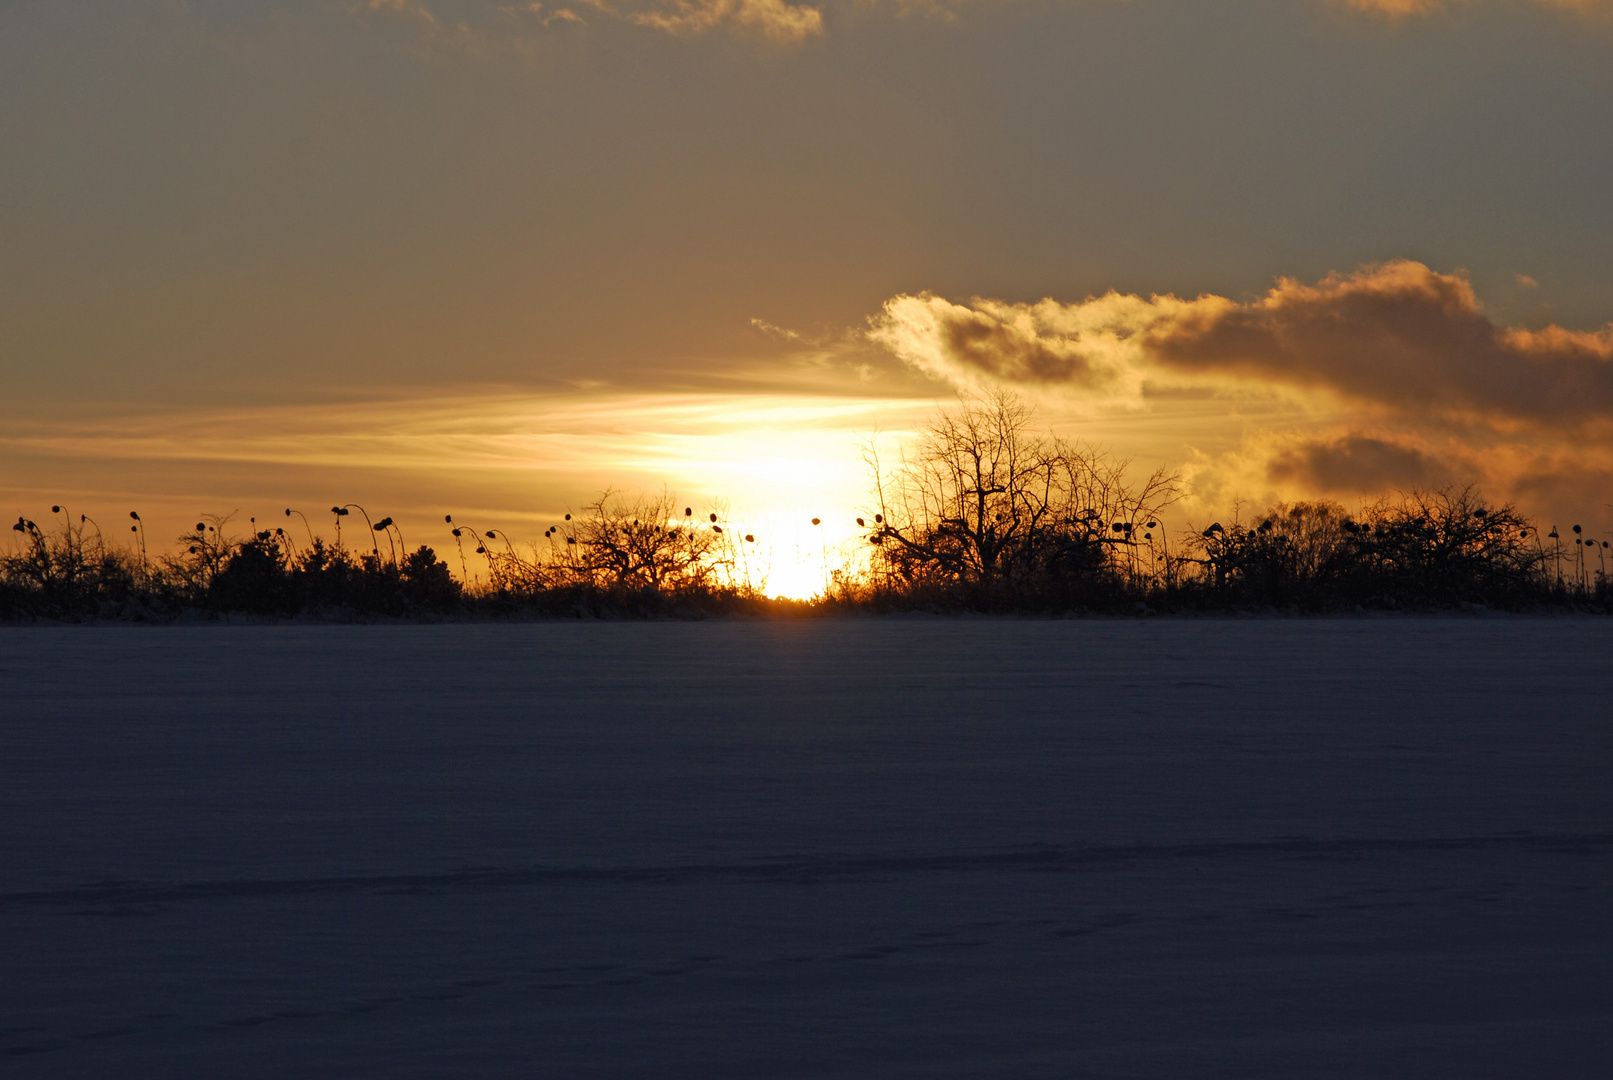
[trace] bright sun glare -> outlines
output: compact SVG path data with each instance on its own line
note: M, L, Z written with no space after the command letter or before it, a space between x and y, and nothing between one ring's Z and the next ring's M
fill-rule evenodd
M785 599L808 600L822 593L825 587L825 573L821 562L811 563L790 559L781 558L774 561L767 569L764 592L771 597Z

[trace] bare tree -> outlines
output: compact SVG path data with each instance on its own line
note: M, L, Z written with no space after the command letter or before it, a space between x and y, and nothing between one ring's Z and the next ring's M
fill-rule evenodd
M712 588L719 583L721 570L731 561L731 544L715 513L707 513L698 521L689 507L680 510L672 494L630 496L608 489L586 507L558 547L554 565L574 581L598 587L669 593Z
M1034 578L1150 573L1136 556L1139 540L1159 511L1177 498L1178 477L1160 469L1135 488L1125 482L1126 464L1093 449L1034 431L1034 411L1013 393L1003 391L962 401L959 408L941 413L895 469L885 473L873 446L864 451L873 475L877 511L868 538L879 550L874 563L893 584L962 583L990 589L1011 588Z

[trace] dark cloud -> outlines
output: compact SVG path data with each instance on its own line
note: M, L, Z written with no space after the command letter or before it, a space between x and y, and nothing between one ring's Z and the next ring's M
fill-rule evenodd
M1154 361L1182 370L1231 374L1327 389L1408 412L1425 410L1538 423L1577 423L1613 417L1613 327L1599 332L1577 332L1555 327L1534 331L1497 326L1482 309L1465 278L1436 272L1417 262L1397 261L1326 279L1313 287L1285 279L1258 301L1240 304L1205 296L1175 311L1164 311L1143 330L1145 350Z
M1364 267L1350 275L1332 275L1313 286L1285 278L1261 298L1243 303L1210 294L1191 300L1112 293L1075 303L1012 304L978 299L962 306L925 293L889 300L872 336L933 376L965 380L977 375L1023 384L1160 385L1227 380L1320 390L1416 416L1489 423L1576 426L1613 419L1613 325L1599 331L1574 331L1555 326L1532 330L1499 325L1483 310L1466 278L1405 260Z
M1395 441L1366 435L1351 434L1333 440L1308 442L1279 452L1267 462L1267 476L1272 482L1298 484L1317 492L1329 494L1361 494L1441 485L1451 482L1451 469L1418 448Z
M1000 321L983 312L954 309L941 316L938 324L941 349L949 362L964 369L977 371L1001 380L1026 383L1071 383L1090 386L1103 382L1102 375L1087 358L1071 350L1059 350L1041 337Z
M1565 522L1586 521L1606 521L1608 509L1613 509L1613 464L1601 456L1598 460L1565 460L1558 458L1525 463L1507 478L1511 495L1525 504L1546 509Z
M1135 399L1142 393L1139 372L1129 369L1124 358L1097 348L1061 320L1061 313L1071 310L1050 300L1031 307L977 299L970 305L957 304L928 292L891 298L867 335L917 370L933 377L966 386L989 382L1045 387L1067 386L1111 396Z

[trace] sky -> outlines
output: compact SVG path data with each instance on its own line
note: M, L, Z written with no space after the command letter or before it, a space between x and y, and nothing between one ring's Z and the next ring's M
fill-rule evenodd
M295 506L328 534L329 505L354 501L399 520L409 540L444 545L442 514L476 517L526 540L606 488L672 492L755 525L780 552L811 552L844 539L869 496L864 447L892 454L956 395L1005 386L1027 397L1048 429L1184 478L1176 528L1285 499L1330 498L1351 505L1389 491L1470 483L1551 523L1613 527L1613 0L627 0L503 3L480 0L0 2L0 499L13 514L43 519L54 503L123 529L133 508L164 538L209 512L278 523Z

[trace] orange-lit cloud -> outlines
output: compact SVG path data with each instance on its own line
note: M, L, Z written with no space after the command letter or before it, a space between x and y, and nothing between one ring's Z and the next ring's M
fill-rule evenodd
M484 40L520 32L520 26L507 20L524 18L542 27L584 24L585 20L572 8L586 8L610 20L657 29L678 37L695 37L721 28L754 33L774 42L794 43L825 34L824 5L792 3L787 0L578 0L569 7L555 7L542 2L500 3L496 0L365 0L357 10L388 13L417 21L424 29L463 44L488 43ZM1474 0L1328 0L1335 5L1394 21L1430 16ZM919 13L947 20L958 18L971 0L881 0L882 5L899 16ZM1534 5L1589 16L1613 15L1613 0L1527 0Z
M1464 0L1335 0L1343 5L1356 10L1395 19L1430 15L1468 1ZM1530 0L1541 6L1568 10L1587 15L1606 15L1613 10L1613 3L1608 0Z
M1222 372L1323 389L1402 410L1428 410L1534 423L1580 423L1607 418L1613 408L1613 327L1587 333L1553 326L1539 331L1498 326L1485 314L1465 278L1435 272L1418 262L1398 261L1327 279L1313 287L1285 279L1258 301L1241 304L1205 296L1142 327L1140 347L1155 361L1180 370Z
M550 28L585 25L588 21L574 9L583 8L603 19L656 29L678 37L692 37L725 28L755 34L773 42L794 43L823 34L823 16L818 7L781 0L630 0L626 4L609 0L579 0L568 7L532 1L514 4L454 2L450 0L368 0L361 10L414 20L426 34L469 47L485 47L502 38L513 43L534 27Z
M1145 299L1112 294L1068 306L1049 299L1035 304L1017 304L979 298L966 305L927 293L899 296L888 301L870 329L869 337L924 374L970 389L992 381L1038 387L1068 387L1113 404L1139 397L1144 376L1138 357L1128 343L1140 327L1158 317L1157 308L1179 303L1170 298Z
M1156 415L1162 403L1195 391L1220 401L1224 426L1246 431L1236 446L1198 455L1188 463L1197 505L1210 509L1232 498L1346 497L1478 481L1499 498L1517 498L1541 508L1613 502L1601 478L1613 474L1613 326L1594 331L1500 325L1487 314L1465 277L1395 260L1307 284L1287 278L1252 300L1109 294L1066 305L1050 299L1028 304L979 299L963 304L929 294L895 296L874 321L869 336L919 371L957 386L1010 385L1038 394L1056 410ZM1285 420L1238 414L1244 403L1261 399L1287 401Z
M823 34L823 21L820 8L791 4L781 0L663 0L655 8L629 16L634 23L660 29L679 36L695 35L726 25L753 30L774 41L795 42Z
M1580 442L1509 439L1467 440L1455 434L1403 424L1396 428L1375 424L1369 428L1326 426L1318 430L1252 428L1239 444L1222 452L1194 454L1182 468L1191 494L1182 509L1203 520L1232 512L1241 503L1246 512L1257 512L1269 503L1323 497L1350 504L1369 502L1398 491L1475 485L1490 498L1517 503L1526 513L1561 522L1582 521L1605 532L1613 505L1613 446Z
M1613 416L1613 327L1581 332L1552 326L1537 330L1497 325L1484 311L1465 278L1410 261L1394 261L1327 278L1313 286L1285 278L1260 299L1242 302L1207 294L1190 301L1171 296L1108 295L1074 303L1013 304L978 299L965 306L929 294L894 297L874 324L870 337L927 374L966 384L984 379L1028 385L1061 385L1102 394L1133 392L1149 380L1230 380L1316 391L1396 410L1507 423L1592 425Z
M1446 485L1454 478L1448 465L1419 446L1402 439L1352 432L1334 438L1306 440L1276 452L1266 460L1267 478L1278 484L1295 484L1306 490L1331 495L1354 495Z

